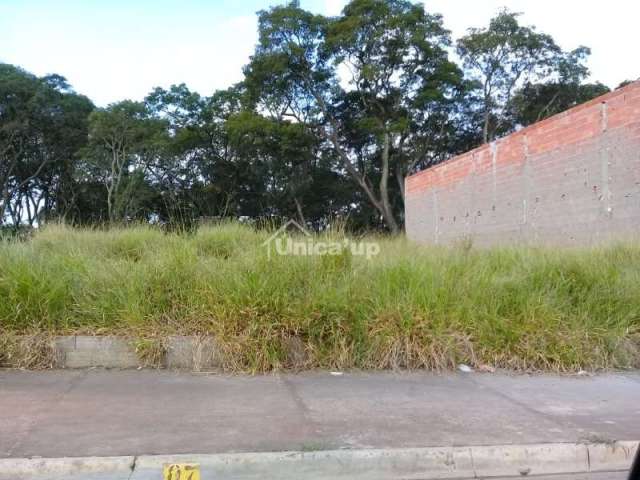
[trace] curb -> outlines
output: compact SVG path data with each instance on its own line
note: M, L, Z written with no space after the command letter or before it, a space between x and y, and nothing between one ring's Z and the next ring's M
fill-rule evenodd
M135 456L120 456L116 457L89 457L67 458L40 458L18 459L0 459L0 479L24 479L65 478L76 477L81 478L87 475L102 475L106 478L128 478L132 473L135 461Z
M344 450L305 452L246 453L202 455L175 455L41 459L0 459L0 480L19 478L38 480L54 478L99 478L139 480L161 479L163 465L178 463L199 464L202 480L218 478L242 480L265 478L300 480L359 479L375 480L380 479L469 479L499 477L515 477L577 473L628 471L638 448L638 441L622 441L610 443L578 444L570 443L519 445L356 450Z

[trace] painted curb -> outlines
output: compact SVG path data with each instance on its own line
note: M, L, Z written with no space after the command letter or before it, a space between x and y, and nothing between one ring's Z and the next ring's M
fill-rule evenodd
M150 480L156 477L159 470L165 463L196 463L200 465L202 479L224 478L238 480L271 478L296 480L343 479L365 480L390 479L449 479L474 478L473 467L468 448L450 448L404 449L346 450L307 452L264 453L191 456L187 455L148 457L139 457L131 480Z
M0 459L0 480L20 478L25 480L99 478L139 480L150 480L160 478L163 465L169 463L196 463L200 465L202 480L217 478L241 480L272 478L296 480L361 479L373 480L392 479L469 479L511 476L515 477L575 473L628 471L638 447L638 441L622 441L604 444L582 444L568 443L520 445L351 450L304 452L286 452L141 456L137 457L103 457L48 459Z

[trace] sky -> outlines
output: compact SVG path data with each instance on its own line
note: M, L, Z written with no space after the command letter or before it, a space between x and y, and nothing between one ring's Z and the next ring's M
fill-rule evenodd
M257 41L256 11L286 2L282 0L0 0L0 62L11 63L38 75L57 73L66 77L76 91L86 95L101 107L124 98L140 100L156 86L166 87L182 82L205 96L242 80L242 68L247 62ZM635 0L424 0L427 11L441 14L454 39L463 35L469 27L482 27L502 6L523 13L522 23L536 25L538 30L552 35L562 48L571 49L583 44L592 48L592 55L588 63L593 79L615 88L623 80L640 78L640 56L638 50L640 2ZM301 0L301 7L327 15L338 15L346 0Z

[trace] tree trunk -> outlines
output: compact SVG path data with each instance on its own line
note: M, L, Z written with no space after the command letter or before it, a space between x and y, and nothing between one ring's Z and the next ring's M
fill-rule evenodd
M106 187L107 191L107 212L109 223L113 223L114 219L112 192L112 187L113 186L107 183Z
M311 93L317 101L332 130L328 134L323 128L320 133L332 144L348 173L356 182L366 194L370 202L380 214L388 228L395 234L399 232L400 229L391 209L388 194L382 194L380 199L377 198L375 193L362 174L361 175L353 165L345 151L341 148L337 134L338 130L336 121L330 114L322 96L310 88ZM388 181L388 150L387 152L387 170L386 179L382 180L380 186L387 189ZM385 136L387 142L390 140L386 131ZM306 85L309 86L309 81Z
M405 178L404 174L400 165L398 165L396 169L396 178L401 196L401 198L404 205L405 197Z
M388 132L385 132L383 140L382 163L380 186L380 194L381 212L386 223L393 234L397 234L399 231L399 227L394 216L390 203L388 187L389 172L390 137Z
M489 127L490 113L487 105L485 108L484 116L483 135L483 142L488 144L490 140L489 135Z
M297 213L302 226L306 228L306 221L303 213L302 206L299 200L295 195L294 197L294 201L296 208Z

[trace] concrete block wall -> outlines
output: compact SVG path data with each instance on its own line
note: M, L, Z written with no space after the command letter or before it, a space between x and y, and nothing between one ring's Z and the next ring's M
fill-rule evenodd
M468 238L478 245L514 244L587 245L620 239L640 239L640 81L634 83L528 127L506 137L451 159L407 178L405 192L406 231L410 239L424 243L449 244Z

